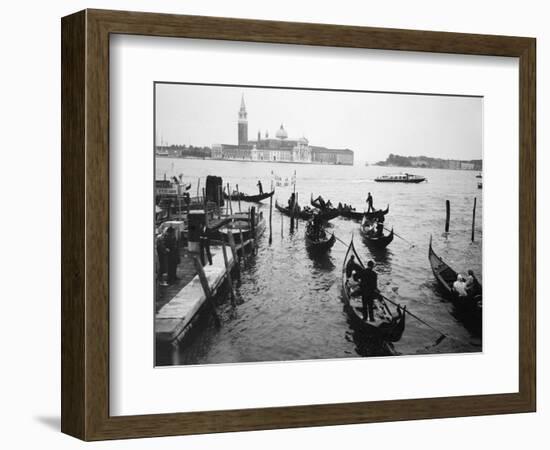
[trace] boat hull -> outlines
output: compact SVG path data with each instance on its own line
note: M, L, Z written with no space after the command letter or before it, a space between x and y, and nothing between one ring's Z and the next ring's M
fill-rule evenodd
M363 314L362 307L356 297L352 293L351 278L347 278L346 267L350 257L354 255L357 262L363 269L364 267L356 251L352 240L345 255L341 278L344 309L352 326L357 329L373 338L388 342L396 342L400 340L405 328L405 313L398 309L392 313L392 319L375 323L368 322L363 319ZM389 307L384 303L379 302L378 307L382 309L385 308L389 311Z

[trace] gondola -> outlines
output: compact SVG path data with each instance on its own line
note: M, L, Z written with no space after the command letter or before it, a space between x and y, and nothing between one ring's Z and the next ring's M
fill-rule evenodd
M297 207L294 212L294 217L299 219L308 220L312 218L314 213L314 209L302 209L299 207ZM321 216L322 220L328 221L333 219L339 215L338 210L334 210L324 211L319 211L319 215ZM276 201L275 204L276 209L282 213L288 216L293 216L292 211L290 208L282 206Z
M361 227L361 232L365 243L369 248L380 249L384 249L393 241L394 235L393 227L388 235L384 235L380 237L375 236L374 232L370 226L374 223L365 218L364 217Z
M480 329L482 316L482 285L478 282L476 288L466 297L459 297L453 289L453 284L457 279L458 274L435 253L432 247L432 238L430 235L429 254L429 260L434 275L446 297L451 300L453 304L460 316L467 320Z
M321 253L326 252L332 248L336 240L334 233L329 234L325 233L323 238L314 238L310 233L310 228L309 224L306 228L305 237L306 248L317 253Z
M369 212L359 212L354 210L350 208L337 208L341 217L354 220L361 221L366 216L369 220L373 220L377 217L381 217L386 215L389 211L389 204L385 210L380 210Z
M345 255L342 271L342 285L344 309L350 320L352 326L357 328L369 335L378 339L389 342L396 342L400 340L404 331L405 325L405 311L399 307L390 306L381 296L375 301L375 321L371 322L363 320L363 310L361 296L358 283L354 278L354 272L349 278L347 275L347 264L352 255L355 257L356 264L362 269L365 269L360 258L356 251L352 240Z
M233 201L238 201L238 200L242 201L247 202L259 203L268 198L272 197L275 191L273 189L271 192L260 194L253 195L249 195L242 193L232 193L231 196L224 192L224 199L228 200L229 198Z
M388 204L386 209L384 210L378 210L370 212L366 212L362 215L368 220L373 220L377 218L381 218L383 222L383 217L388 214L389 210L389 204Z
M339 213L340 217L360 221L364 218L365 212L360 212L352 210L354 209L348 208L338 208Z

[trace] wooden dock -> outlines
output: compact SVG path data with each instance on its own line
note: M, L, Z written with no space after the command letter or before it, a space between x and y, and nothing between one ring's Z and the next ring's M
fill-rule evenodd
M190 282L183 287L177 294L156 313L155 320L155 331L157 341L176 345L182 339L185 334L186 329L198 312L207 300L206 296L198 275L195 275ZM204 273L208 282L210 292L215 294L225 281L227 276L230 276L225 265L222 248L221 246L211 246L212 261L212 265L205 264L204 269ZM227 251L228 263L230 270L236 264L231 251Z

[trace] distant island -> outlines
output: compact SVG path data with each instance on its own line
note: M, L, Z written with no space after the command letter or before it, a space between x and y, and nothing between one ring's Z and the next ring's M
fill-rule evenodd
M482 170L482 160L455 160L434 158L423 156L402 156L391 153L385 161L380 161L374 164L378 166L399 167L406 167L435 168L442 169L465 170L474 170L478 171Z

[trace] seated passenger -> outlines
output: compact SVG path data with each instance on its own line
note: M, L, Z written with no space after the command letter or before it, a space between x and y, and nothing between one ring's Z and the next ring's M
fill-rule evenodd
M466 289L466 282L464 276L461 274L459 274L456 281L453 284L453 290L457 293L459 297L467 297L468 293Z

